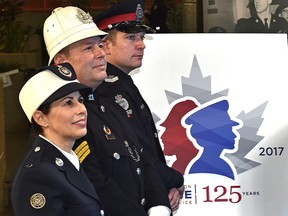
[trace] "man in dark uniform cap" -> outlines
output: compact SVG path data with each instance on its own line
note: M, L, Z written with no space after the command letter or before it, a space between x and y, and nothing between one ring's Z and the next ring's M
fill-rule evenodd
M250 9L251 17L247 19L243 18L242 18L238 20L235 28L235 32L242 33L277 33L285 31L288 27L286 20L281 17L271 14L270 9L270 4L276 4L271 0L249 0L248 7Z
M109 8L101 13L95 16L93 19L99 29L103 30L108 31L112 29L117 29L120 31L130 33L146 32L147 33L154 33L157 31L144 24L144 14L143 10L144 6L144 2L140 0L126 0L114 5Z
M184 179L181 173L167 166L163 152L159 141L157 132L150 109L138 90L129 74L134 69L141 67L145 46L144 42L145 34L155 32L155 31L143 23L143 15L144 3L140 0L126 0L109 8L109 9L95 16L94 21L100 29L110 33L103 39L104 43L104 48L107 58L107 73L108 77L105 80L96 90L100 98L104 98L110 100L112 112L116 113L121 112L121 116L118 114L114 116L125 126L127 137L132 131L141 142L144 152L156 169L159 174L169 193L170 204L173 210L177 209L179 205L179 200L183 193L183 185Z
M127 130L115 116L118 113L111 113L109 109L109 102L106 102L104 98L100 98L95 90L106 77L106 62L101 39L106 33L98 29L90 15L79 8L68 6L69 7L55 9L45 21L43 30L45 43L50 57L49 62L53 62L57 64L64 62L69 62L74 68L77 75L77 79L82 83L87 85L95 91L86 98L85 104L88 113L87 126L87 135L76 141L73 148L80 161L80 162L88 177L93 184L104 206L105 212L111 216L169 216L171 212L167 191L158 175L144 155L139 141L132 131L126 134Z

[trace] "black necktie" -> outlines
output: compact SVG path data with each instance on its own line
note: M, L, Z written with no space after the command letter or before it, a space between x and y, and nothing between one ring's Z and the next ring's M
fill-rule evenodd
M264 21L265 29L269 30L267 29L269 29L268 24L268 18L265 18Z

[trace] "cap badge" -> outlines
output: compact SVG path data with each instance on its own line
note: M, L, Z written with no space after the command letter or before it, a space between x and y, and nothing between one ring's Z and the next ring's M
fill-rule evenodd
M32 195L30 199L30 204L33 208L38 209L40 209L44 207L46 203L46 200L44 195L40 193L36 193Z
M84 23L93 23L93 19L91 15L90 14L83 11L82 9L78 8L77 9L77 17Z
M59 72L64 76L71 78L72 77L72 73L68 68L61 65L57 65L58 69Z
M143 20L143 10L141 6L141 4L138 4L136 8L136 21L137 23L141 23Z

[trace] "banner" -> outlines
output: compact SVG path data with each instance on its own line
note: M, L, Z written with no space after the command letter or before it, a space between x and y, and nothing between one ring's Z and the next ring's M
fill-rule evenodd
M287 151L288 129L288 105L286 101L288 89L288 79L287 62L288 58L286 34L154 34L152 40L145 40L146 48L142 67L134 71L132 75L133 79L152 110L165 156L168 164L181 172L185 179L185 192L175 216L199 215L228 216L288 216L288 155Z

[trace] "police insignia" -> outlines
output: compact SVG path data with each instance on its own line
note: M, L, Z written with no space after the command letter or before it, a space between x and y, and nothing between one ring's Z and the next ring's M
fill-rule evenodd
M66 67L64 67L61 65L57 65L58 69L58 70L63 76L70 77L72 76L72 72Z
M127 110L129 108L129 104L127 100L126 99L121 96L123 95L116 95L115 98L116 99L115 102L121 106L124 110Z
M132 114L132 110L130 108L129 110L129 105L128 101L124 98L123 99L122 95L116 95L115 98L116 100L114 101L118 104L125 110L128 117L129 118L130 118Z
M140 3L139 5L138 3L136 10L136 21L137 23L141 23L143 20L143 10Z
M82 9L78 8L77 9L77 17L84 23L93 23L93 19L91 15L90 14L83 11Z
M30 199L30 204L33 208L38 209L40 209L44 207L46 203L46 200L44 195L40 193L36 193L32 195Z

